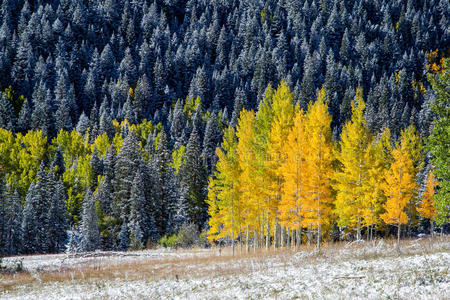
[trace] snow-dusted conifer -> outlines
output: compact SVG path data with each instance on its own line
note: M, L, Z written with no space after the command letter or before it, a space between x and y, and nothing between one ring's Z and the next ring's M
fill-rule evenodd
M88 189L85 194L83 205L82 217L80 229L81 239L81 251L93 251L99 248L100 242L100 237L98 225L98 219L95 204L95 198L91 191Z

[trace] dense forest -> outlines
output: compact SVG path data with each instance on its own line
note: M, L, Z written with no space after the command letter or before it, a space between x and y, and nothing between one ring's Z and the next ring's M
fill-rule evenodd
M402 224L409 236L449 222L448 150L449 102L448 59L450 55L450 12L448 0L394 1L340 0L229 1L173 0L137 1L112 0L40 1L2 0L0 14L0 256L21 253L53 253L68 249L79 250L143 248L182 231L195 231L194 235L209 238L209 242L252 239L254 246L282 245L289 238L293 241L371 237L391 231L400 236ZM394 186L404 188L400 192L389 189Z

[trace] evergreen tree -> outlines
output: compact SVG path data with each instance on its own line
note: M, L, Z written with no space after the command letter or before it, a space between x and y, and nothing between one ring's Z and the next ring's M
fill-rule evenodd
M83 206L81 219L80 230L80 235L81 239L80 244L80 250L85 252L86 251L93 251L99 248L100 244L100 237L98 225L98 218L95 205L95 197L89 188L85 193L83 201Z
M207 180L206 169L202 159L199 147L199 138L197 130L195 126L189 138L189 141L186 147L186 153L185 160L180 168L181 184L183 184L187 187L188 193L188 210L189 218L200 228L203 226L206 220L206 208L205 201L206 195L205 195Z
M168 146L167 136L164 130L162 130L159 135L159 141L158 146L150 162L151 168L154 175L154 185L152 191L154 215L149 217L154 219L158 228L158 234L161 236L168 232L173 232L173 228L170 228L172 224L170 224L171 217L175 212L177 197L177 187L174 175L174 170L172 166L172 161Z
M129 215L130 211L130 193L133 181L139 166L139 162L142 157L139 148L138 149L139 143L138 138L134 130L131 130L125 138L121 149L115 160L114 167L114 174L115 174L113 182L114 193L113 198L113 213L115 217L119 217L123 219Z
M213 170L217 160L215 150L219 142L221 135L218 122L217 121L217 117L215 113L213 113L206 123L204 138L203 143L202 157L205 159L205 163L208 168L210 174Z
M65 205L66 199L65 195L66 195L65 189L61 179L56 182L54 194L52 196L52 200L49 213L49 231L48 233L50 237L49 239L50 243L49 248L49 252L52 253L60 252L64 250L67 242L67 233L68 227L67 210Z
M20 112L18 122L18 130L23 131L21 132L26 132L31 129L32 125L32 118L31 120L32 113L32 109L29 100L25 99Z
M25 205L23 213L22 227L23 237L23 252L26 254L31 254L39 251L39 241L37 236L39 229L39 225L37 220L36 211L37 205L36 201L40 199L36 198L39 194L35 184L33 182L29 188L26 197L25 201Z
M16 122L16 118L15 116L13 107L11 103L6 94L2 93L0 93L0 128L4 128L13 131L15 131Z
M129 219L130 237L132 248L137 249L141 249L145 244L144 233L151 230L146 226L147 221L145 207L146 209L146 200L144 192L144 183L142 180L140 172L137 172L132 185L130 196L130 214Z
M122 251L124 251L128 250L130 243L130 236L127 225L125 219L122 224L120 232L118 238L119 238L119 242L118 249Z
M59 145L55 153L53 161L51 165L51 168L57 177L61 178L63 175L65 171L65 167L63 155L61 147Z
M22 218L23 220L21 199L16 189L15 191L9 192L9 202L8 226L8 244L7 251L9 255L16 255L22 252L23 241Z

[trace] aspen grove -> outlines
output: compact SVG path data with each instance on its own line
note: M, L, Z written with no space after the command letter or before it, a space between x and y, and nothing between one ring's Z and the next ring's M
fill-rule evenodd
M397 141L392 139L389 128L385 128L380 132L370 132L364 117L365 104L361 88L357 90L355 99L351 104L351 117L344 125L338 141L332 141L331 123L332 118L329 112L329 100L325 88L320 89L316 100L310 102L305 112L293 101L294 97L286 83L282 82L276 89L268 87L256 113L252 110L242 110L235 126L225 128L222 145L217 150L218 161L214 175L210 178L208 200L210 218L208 236L211 242L226 238L230 239L234 249L236 242L257 247L272 247L297 246L302 243L315 243L319 246L322 241L334 240L352 235L361 240L363 230L371 240L376 232L389 233L390 225L397 228L397 237L410 226L417 226L419 216L431 220L437 215L433 200L436 182L430 169L426 182L425 192L421 193L415 179L423 166L424 153L422 140L413 125L403 129Z

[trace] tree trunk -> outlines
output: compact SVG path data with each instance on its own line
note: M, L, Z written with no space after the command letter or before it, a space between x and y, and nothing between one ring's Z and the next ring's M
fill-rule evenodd
M234 231L232 231L232 253L233 257L235 253L235 242L234 235Z
M254 248L254 252L256 252L257 245L258 239L258 231L256 230L254 230L254 246L253 244Z
M277 245L277 223L275 219L274 226L274 236L273 240L274 238L273 246L274 250L276 249Z
M240 250L239 250L242 255L243 247L242 235L240 232L239 238L239 242Z
M295 249L297 246L298 241L297 240L297 229L293 229L293 248Z
M248 254L250 250L249 245L250 247L249 242L249 230L247 225L246 236L246 251Z
M360 226L361 221L359 217L358 219L357 226L357 240L359 241L361 238L361 224Z
M397 242L399 248L400 235L401 233L401 225L399 222L398 227Z
M319 222L317 232L317 248L320 248L320 242L321 230L321 226Z
M299 226L296 233L296 249L298 249L301 244L302 234L302 229L300 224Z
M266 233L266 250L269 250L270 246L270 222L268 217L267 221L266 228L267 235Z
M434 235L434 223L432 219L430 219L430 232L432 238Z

